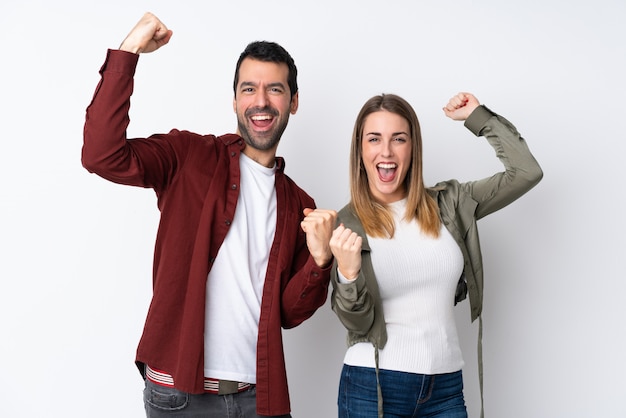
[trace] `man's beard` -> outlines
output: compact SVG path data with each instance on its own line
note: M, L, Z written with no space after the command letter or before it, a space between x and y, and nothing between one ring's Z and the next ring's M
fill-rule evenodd
M274 148L279 142L287 126L288 121L288 117L278 125L275 126L272 130L261 133L250 132L247 127L246 123L249 119L247 116L248 112L252 114L259 113L267 113L275 117L277 116L277 112L272 109L250 109L246 112L246 116L243 118L238 115L237 121L238 123L239 131L246 144L257 150L265 151Z

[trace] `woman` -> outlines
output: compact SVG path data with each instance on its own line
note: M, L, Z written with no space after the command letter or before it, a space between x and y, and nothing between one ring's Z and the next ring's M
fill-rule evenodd
M411 105L399 96L388 94L373 97L365 103L356 120L352 140L350 162L351 201L339 213L339 225L334 231L330 244L335 260L332 279L333 288L332 307L348 331L348 349L345 356L338 397L339 417L467 417L463 393L462 368L463 362L453 314L453 306L469 294L472 320L480 317L482 306L482 265L476 221L516 200L539 182L543 174L523 139L512 124L480 104L472 94L460 93L452 97L443 110L452 120L464 120L467 128L477 136L485 136L506 169L486 179L464 183L453 180L442 182L429 189L423 184L421 135L418 119Z

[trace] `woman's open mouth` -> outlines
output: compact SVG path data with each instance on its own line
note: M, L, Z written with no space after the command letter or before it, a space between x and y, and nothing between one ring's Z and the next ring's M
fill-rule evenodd
M381 181L385 182L389 182L394 180L396 173L397 168L397 164L393 163L380 163L376 165L379 177Z

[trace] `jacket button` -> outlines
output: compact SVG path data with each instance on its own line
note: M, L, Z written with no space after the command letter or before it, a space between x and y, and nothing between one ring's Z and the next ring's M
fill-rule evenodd
M232 184L231 187L232 190L236 190L237 189L237 185L236 184Z
M230 226L232 222L231 220L226 220L225 223L227 226Z

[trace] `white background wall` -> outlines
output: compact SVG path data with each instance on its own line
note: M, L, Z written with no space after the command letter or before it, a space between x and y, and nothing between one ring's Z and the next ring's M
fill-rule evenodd
M291 52L300 70L300 110L291 120L278 152L287 158L287 173L316 198L318 206L338 209L348 200L348 150L353 121L364 100L383 91L400 94L413 104L420 118L425 142L425 173L428 184L444 179L470 180L490 175L500 167L491 148L440 111L450 96L463 89L515 123L545 171L544 180L521 200L480 222L487 284L484 313L485 395L487 418L626 417L625 252L624 180L626 85L626 4L623 0L429 1L254 1L206 2L178 1L4 0L0 6L0 184L0 417L142 417L142 382L132 363L151 293L151 257L158 217L153 191L111 184L85 171L80 164L84 111L92 96L107 47L116 48L145 11L154 11L175 33L168 47L140 58L128 136L143 136L177 127L215 135L234 131L236 124L231 105L234 61L250 40L277 40ZM344 351L344 333L327 304L311 320L285 335L294 418L335 417L336 390ZM465 357L466 398L471 417L478 417L479 402L475 355L477 324L470 324L467 302L456 308Z

